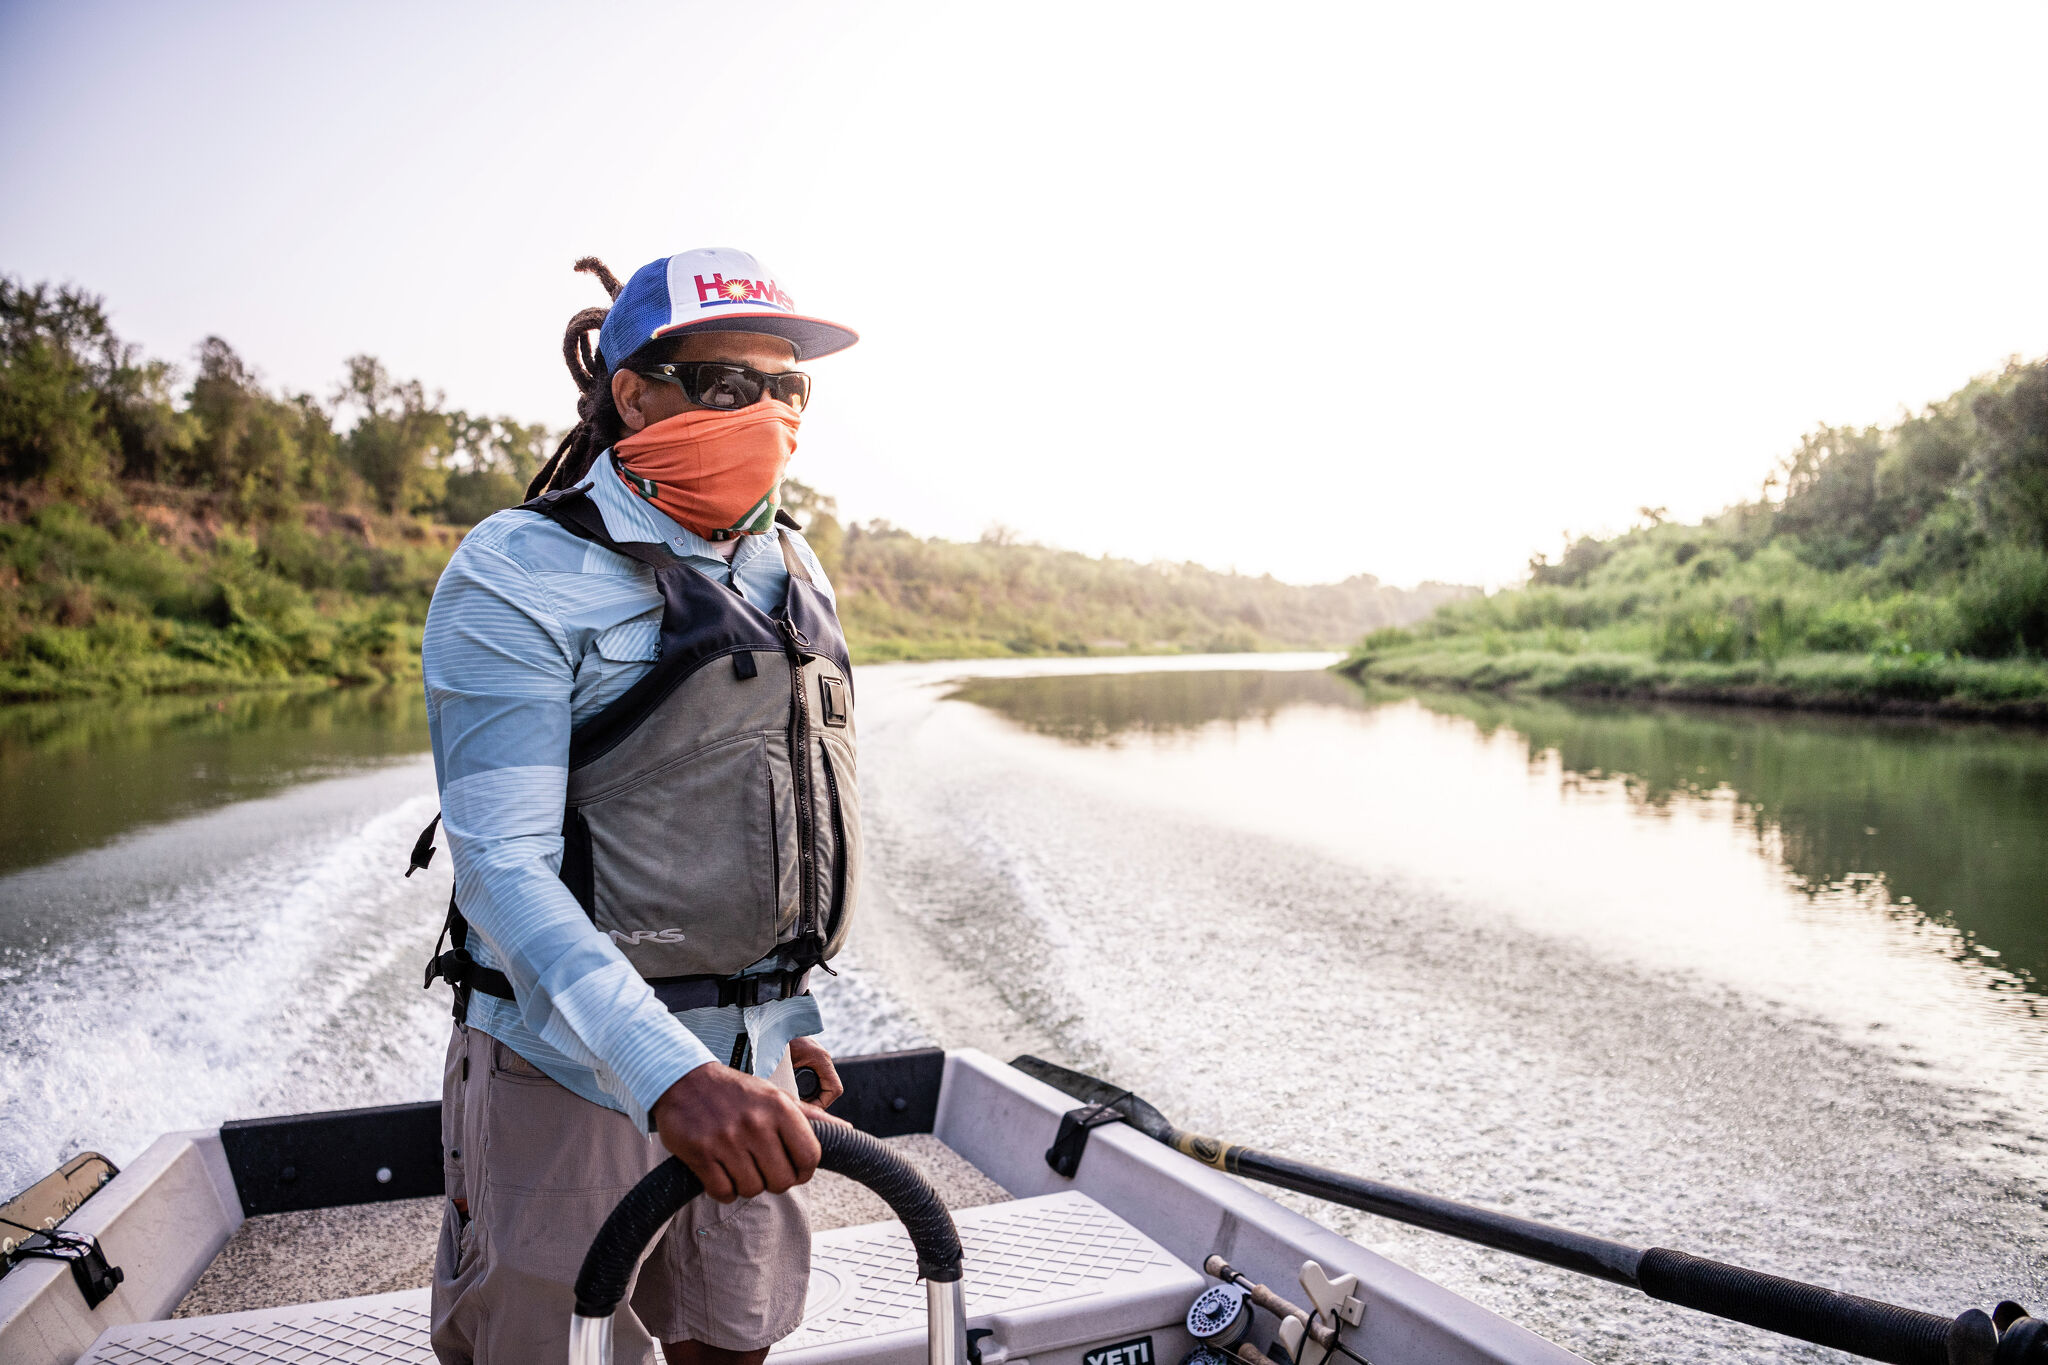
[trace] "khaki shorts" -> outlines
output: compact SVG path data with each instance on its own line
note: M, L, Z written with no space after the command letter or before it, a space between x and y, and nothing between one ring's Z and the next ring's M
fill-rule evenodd
M625 1116L574 1095L483 1031L456 1026L447 1055L442 1120L447 1195L432 1291L432 1345L442 1365L508 1365L565 1361L574 1281L592 1238L621 1197L668 1153ZM685 1207L651 1249L613 1320L616 1362L658 1362L655 1342L691 1340L735 1351L763 1349L793 1331L801 1319L809 1278L810 1226L800 1195L792 1193L719 1204L702 1195ZM794 1092L786 1056L775 1078ZM453 1205L458 1197L469 1201L466 1219Z

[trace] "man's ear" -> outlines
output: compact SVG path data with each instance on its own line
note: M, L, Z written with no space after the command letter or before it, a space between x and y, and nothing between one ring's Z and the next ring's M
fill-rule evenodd
M626 368L612 373L610 384L615 405L627 430L638 432L647 426L647 417L640 405L650 385L642 376Z

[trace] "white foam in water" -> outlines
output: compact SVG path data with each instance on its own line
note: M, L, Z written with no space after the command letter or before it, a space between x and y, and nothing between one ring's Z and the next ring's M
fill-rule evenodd
M448 988L420 989L421 973L446 911L450 873L445 850L424 873L402 876L414 838L435 810L430 767L423 759L373 773L329 780L129 835L110 846L0 880L0 915L23 914L45 927L32 943L13 945L0 967L8 1008L0 1029L0 1108L8 1117L0 1148L0 1194L28 1184L81 1148L98 1149L122 1164L162 1133L239 1118L435 1098L448 1028ZM834 1049L852 1053L919 1045L930 1041L873 983L848 975L820 983Z
M0 883L0 894L14 909L30 898L47 921L90 929L58 940L42 959L8 963L7 1045L0 1082L12 1120L0 1159L0 1185L20 1186L81 1146L99 1147L120 1163L164 1131L215 1125L228 1118L427 1097L438 1083L431 1040L437 1004L417 989L417 959L424 955L447 892L445 877L400 877L412 834L432 814L432 797L420 795L417 765L337 780L181 821ZM225 854L224 864L188 883L166 886L153 878L155 850L211 848Z

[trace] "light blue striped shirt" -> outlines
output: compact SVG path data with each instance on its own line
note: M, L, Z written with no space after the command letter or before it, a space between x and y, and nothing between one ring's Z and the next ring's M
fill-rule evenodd
M649 568L575 536L544 516L510 509L486 519L465 536L438 582L424 629L423 667L431 739L457 899L470 926L469 952L511 979L517 1002L473 993L467 1019L572 1091L647 1124L650 1106L675 1081L706 1061L730 1062L741 1030L751 1038L757 1072L772 1070L789 1039L822 1031L817 1005L810 995L753 1007L712 1007L671 1014L559 879L570 731L623 693L652 666L658 651L661 599ZM769 611L783 602L789 572L770 535L743 537L729 562L703 540L627 489L608 452L592 466L590 494L615 540L664 542L696 570L737 588L754 606ZM778 526L828 597L833 590L802 536Z

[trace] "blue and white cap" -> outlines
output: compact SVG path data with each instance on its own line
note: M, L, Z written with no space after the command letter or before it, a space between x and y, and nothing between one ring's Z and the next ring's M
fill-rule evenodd
M651 340L687 330L749 332L776 336L792 342L797 360L805 361L849 347L859 339L852 329L799 313L792 298L763 264L750 254L729 247L691 250L647 264L636 271L613 302L599 335L599 350L608 369L616 371L630 355Z

